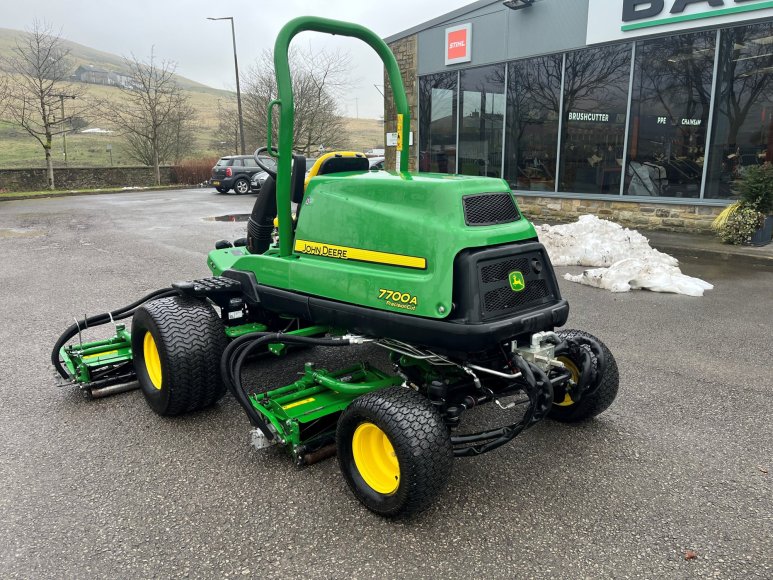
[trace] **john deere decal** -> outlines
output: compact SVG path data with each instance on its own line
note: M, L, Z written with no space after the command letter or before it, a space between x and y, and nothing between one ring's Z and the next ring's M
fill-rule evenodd
M515 292L519 292L525 289L525 281L523 275L520 271L514 271L510 272L508 276L511 289Z

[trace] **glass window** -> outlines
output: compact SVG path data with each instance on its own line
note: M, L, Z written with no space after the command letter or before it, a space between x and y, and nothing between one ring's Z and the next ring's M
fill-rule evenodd
M556 158L562 65L563 55L553 55L515 62L508 64L506 141L505 152L505 178L513 189L541 191L555 191Z
M700 195L713 72L716 32L703 32L637 42L632 98L631 118L625 192L629 195L660 196L696 198Z
M619 195L624 152L625 126L630 76L631 44L577 51L567 54L565 67L560 182L559 191Z
M705 198L727 198L732 196L731 185L734 180L742 178L746 168L773 160L773 152L768 147L773 141L773 36L773 22L729 29L721 31L719 62L712 137Z
M244 166L249 167L257 167L257 164L254 158L244 158L243 160Z
M457 71L446 73L439 73L421 77L419 82L420 132L419 170L446 173L456 173L457 103Z
M272 170L276 171L277 167L276 159L270 157L266 154L260 154L260 160L262 164ZM257 163L254 164L257 166Z
M460 71L460 91L459 150L459 165L458 172L462 174L501 177L502 147L502 135L505 105L504 88L505 65L495 65L464 70Z

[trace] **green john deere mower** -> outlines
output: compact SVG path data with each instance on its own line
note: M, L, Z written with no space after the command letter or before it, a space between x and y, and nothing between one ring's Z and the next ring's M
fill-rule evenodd
M408 167L409 109L396 59L382 40L362 26L307 16L290 21L280 32L274 49L279 98L270 103L267 134L271 135L272 110L279 110L278 144L255 152L260 165L266 153L279 162L261 190L248 223L248 238L219 242L206 261L213 276L174 284L119 310L76 321L58 340L51 358L60 375L78 385L88 397L102 396L139 386L152 409L163 416L204 409L230 391L252 422L254 447L284 446L300 465L336 454L344 477L358 499L370 510L388 516L419 511L429 506L448 480L454 457L474 456L497 448L546 417L569 423L595 416L609 407L618 390L618 370L612 354L597 338L577 330L554 330L564 325L570 308L560 293L550 260L531 223L521 215L507 183L499 179L400 171ZM356 37L370 45L385 63L398 113L398 171L368 171L367 159L356 153L332 153L317 161L305 185L305 160L292 152L294 109L288 55L290 40L302 30ZM308 362L297 381L279 388L243 384L242 367L258 355L280 355L297 346L345 347L366 342L387 350L392 373L363 363L332 371ZM513 421L478 431L463 428L469 410L488 403L497 411L514 407L524 410ZM115 337L83 343L82 332L91 326L116 322ZM132 317L131 332L117 321Z

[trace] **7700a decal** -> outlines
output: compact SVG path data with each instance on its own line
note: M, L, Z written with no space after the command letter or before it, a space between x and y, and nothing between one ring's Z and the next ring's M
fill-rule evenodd
M385 300L388 306L410 310L415 310L419 299L407 292L402 292L380 288L378 299Z

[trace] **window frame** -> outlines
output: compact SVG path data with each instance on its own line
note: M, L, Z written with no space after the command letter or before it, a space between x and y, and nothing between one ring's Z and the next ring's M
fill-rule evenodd
M684 205L725 206L733 202L730 198L707 198L706 193L709 186L709 157L716 137L717 94L720 71L720 52L722 45L722 35L728 30L741 26L753 26L771 21L766 20L758 22L739 23L696 30L685 30L649 37L648 41L680 35L710 32L715 35L711 77L709 110L706 128L705 150L698 197L656 197L625 194L625 179L621 179L620 191L616 193L584 193L559 191L563 175L561 171L562 140L561 135L563 128L559 126L557 138L555 186L552 191L532 191L524 189L511 188L517 195L530 196L555 197L561 199L579 199L639 203L645 202L666 205ZM458 172L458 163L460 126L458 118L461 114L459 102L461 95L460 71L484 66L501 65L505 66L505 112L503 120L503 141L508 142L508 120L507 91L510 64L544 56L561 55L563 60L561 73L562 79L559 124L563 122L565 112L563 98L567 54L585 48L596 48L608 46L630 45L631 61L624 133L624 144L622 173L624 177L628 170L629 141L631 136L632 90L636 68L637 44L643 39L631 39L623 41L580 47L571 50L480 64L470 66L439 70L424 74L416 74L417 89L424 77L440 73L456 74L457 119L456 124L456 168ZM421 132L423 111L417 94L416 104L419 133L416 154L417 169L420 165L422 136ZM501 175L505 179L507 146L502 146Z

